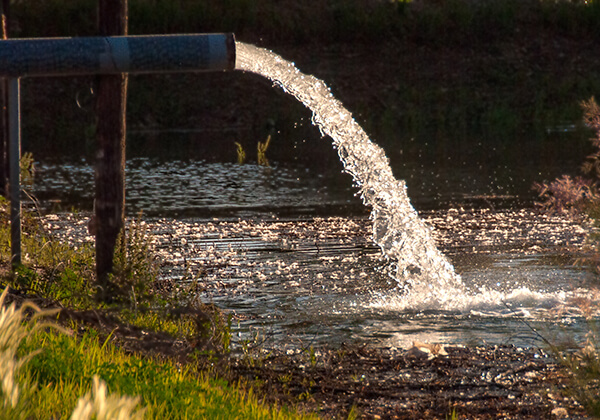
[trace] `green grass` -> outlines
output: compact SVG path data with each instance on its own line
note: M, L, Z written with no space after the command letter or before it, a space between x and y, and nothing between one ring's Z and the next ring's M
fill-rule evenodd
M140 405L146 408L146 418L159 419L197 419L201 418L220 419L238 418L263 419L314 418L311 416L300 416L281 409L262 404L252 392L197 372L193 366L184 366L128 355L106 342L102 342L95 332L89 331L78 339L65 335L49 332L38 332L26 346L22 346L21 352L28 353L41 346L42 352L34 357L24 368L24 374L37 383L36 390L30 404L35 407L34 418L68 418L75 407L78 397L90 391L93 376L98 376L107 384L109 392L123 395L140 396Z
M113 345L109 338L103 339L93 330L89 329L79 337L63 328L52 328L51 324L37 322L42 317L51 317L53 311L43 310L32 304L26 304L17 309L14 303L5 304L7 293L6 289L0 298L0 406L0 419L65 419L69 418L88 419L95 410L98 419L202 419L285 419L316 418L261 403L252 391L200 373L193 364L181 365L168 361L159 361L126 353Z

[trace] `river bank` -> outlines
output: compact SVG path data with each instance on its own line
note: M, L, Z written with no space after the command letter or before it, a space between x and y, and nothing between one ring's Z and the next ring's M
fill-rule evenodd
M200 356L201 364L231 383L240 383L252 386L259 398L270 404L293 407L302 412L315 413L324 418L417 419L469 418L474 419L523 419L556 418L587 419L584 408L570 396L571 373L541 348L520 348L512 345L498 346L436 346L418 343L411 349L373 348L368 345L314 348L261 352L204 358ZM110 336L114 345L143 356L169 358L185 364L198 359L198 342L175 339L166 334L158 334L118 323L99 312L81 313L63 310L63 318L76 320L81 327L97 329L104 336Z

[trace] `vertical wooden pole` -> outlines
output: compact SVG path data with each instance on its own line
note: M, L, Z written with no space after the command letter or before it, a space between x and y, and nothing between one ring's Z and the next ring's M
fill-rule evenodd
M124 226L125 194L125 151L126 117L127 74L103 75L97 77L97 94L96 98L97 124L96 134L98 147L95 179L96 193L95 204L96 242L96 271L99 290L99 298L103 300L111 300L112 289L109 280L109 276L113 268L113 259L117 238ZM127 0L99 0L99 32L101 36L112 36L127 35Z

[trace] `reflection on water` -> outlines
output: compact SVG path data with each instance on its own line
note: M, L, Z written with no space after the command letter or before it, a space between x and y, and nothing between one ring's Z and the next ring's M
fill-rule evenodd
M270 214L277 216L311 214L343 214L363 212L361 203L352 195L351 184L325 174L317 173L307 167L296 165L279 166L276 162L271 162L271 167L245 164L197 161L161 161L157 159L137 158L128 161L126 171L126 191L127 213L132 214L142 211L147 215L167 215L171 217L191 216L196 217L249 217ZM43 201L49 199L61 199L64 209L73 206L90 209L93 201L94 183L93 168L84 161L76 163L64 163L42 162L37 165L34 194Z
M469 292L461 297L462 304L446 307L413 300L407 301L388 274L388 267L370 238L370 222L365 218L323 218L300 220L248 220L228 221L197 219L159 219L147 221L155 237L155 246L164 262L163 277L186 279L197 276L202 289L200 300L216 304L234 315L234 328L237 339L250 339L258 332L268 339L264 346L354 342L368 342L373 345L407 347L413 340L465 344L473 342L493 344L542 345L530 327L538 328L543 334L554 334L563 328L583 332L581 312L570 302L582 295L590 297L585 285L591 276L586 270L572 265L573 251L582 245L586 230L571 222L558 217L542 216L532 211L452 210L427 213L424 220L433 225L442 250L450 257ZM46 222L61 229L52 229L71 238L82 238L85 234L85 220L68 220L54 216Z

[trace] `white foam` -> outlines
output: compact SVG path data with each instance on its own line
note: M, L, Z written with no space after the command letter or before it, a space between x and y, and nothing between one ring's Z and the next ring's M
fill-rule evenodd
M461 289L429 290L425 287L415 287L407 293L379 296L374 296L364 305L368 308L397 312L413 311L422 312L428 311L457 313L464 315L499 318L508 317L521 317L538 319L547 318L563 318L571 316L598 316L597 309L593 313L585 314L582 308L581 300L585 300L589 305L597 308L599 301L598 296L590 296L589 290L579 289L572 291L543 292L532 290L527 287L517 288L507 292L503 292L487 288L482 288L476 292L466 292Z

